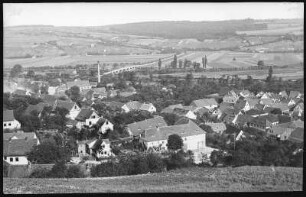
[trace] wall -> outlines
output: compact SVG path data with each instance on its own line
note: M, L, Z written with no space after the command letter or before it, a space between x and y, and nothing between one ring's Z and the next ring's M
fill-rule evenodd
M6 159L2 158L10 164L13 165L27 165L28 163L27 157L23 156L18 156L14 157L16 156L12 156L8 157ZM10 161L11 157L13 159L13 161ZM16 158L18 158L19 161L16 161Z
M13 120L15 121L11 121L3 122L3 129L15 129L15 128L19 129L21 125L20 124L17 120ZM11 124L10 126L8 125Z

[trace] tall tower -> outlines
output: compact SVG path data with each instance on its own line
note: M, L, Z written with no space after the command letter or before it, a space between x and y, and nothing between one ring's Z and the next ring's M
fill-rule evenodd
M101 81L100 76L100 65L98 60L98 83L102 82Z

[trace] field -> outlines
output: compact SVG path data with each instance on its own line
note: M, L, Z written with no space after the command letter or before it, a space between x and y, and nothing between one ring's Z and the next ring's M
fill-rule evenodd
M3 192L6 194L21 194L32 193L36 194L51 193L92 193L131 192L261 192L284 191L302 191L303 179L303 168L277 167L254 167L247 166L235 168L204 168L196 167L172 171L164 173L150 174L131 176L103 178L66 179L15 179L3 178Z
M302 35L303 33L303 27L286 27L284 28L279 28L263 30L245 31L239 31L235 32L238 34L255 35L283 35L291 33L292 34L298 35Z

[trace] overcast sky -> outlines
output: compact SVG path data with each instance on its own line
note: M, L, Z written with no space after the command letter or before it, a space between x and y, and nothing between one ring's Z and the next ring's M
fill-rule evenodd
M4 26L29 25L43 25L66 26L97 26L114 24L118 24L147 21L178 21L182 20L199 21L239 19L251 18L255 19L290 18L304 18L304 7L303 3L5 3L3 6Z

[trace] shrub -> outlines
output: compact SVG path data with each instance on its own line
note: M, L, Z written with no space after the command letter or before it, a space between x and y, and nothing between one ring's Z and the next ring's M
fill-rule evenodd
M133 166L132 174L141 174L148 173L150 171L148 163L146 156L139 154L135 156L134 155L133 162L134 165Z
M50 175L50 171L48 169L44 168L37 168L39 169L36 169L30 174L29 178L48 178Z
M80 178L85 177L83 172L82 171L79 166L73 165L74 166L70 166L67 170L66 175L67 178Z
M167 166L167 170L169 170L185 167L188 165L183 153L183 152L179 151L181 152L173 153L171 153L169 158L166 159L165 162Z
M165 166L165 164L163 160L157 155L153 153L149 153L151 154L146 155L147 163L148 163L148 167L150 171L150 172L154 173L155 172L160 172L164 170Z
M58 161L60 162L56 162L54 166L52 168L50 172L50 177L55 178L62 178L66 177L67 169L66 165L65 165L64 161Z

